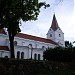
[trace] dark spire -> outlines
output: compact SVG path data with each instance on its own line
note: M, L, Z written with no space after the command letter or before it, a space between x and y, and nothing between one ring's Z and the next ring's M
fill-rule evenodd
M52 22L51 27L55 32L59 27L55 16L55 15L54 13Z

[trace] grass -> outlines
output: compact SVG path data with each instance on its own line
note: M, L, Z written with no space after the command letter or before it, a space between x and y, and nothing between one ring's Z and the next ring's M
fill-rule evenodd
M50 71L50 72L38 74L39 75L75 75L75 71Z

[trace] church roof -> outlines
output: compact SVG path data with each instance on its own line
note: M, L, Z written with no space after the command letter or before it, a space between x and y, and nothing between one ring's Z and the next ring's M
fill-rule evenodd
M5 34L6 36L6 33L4 29L0 29L0 34Z
M55 16L55 15L54 13L52 22L51 27L55 32L59 27Z
M28 39L32 40L39 41L47 43L49 43L57 45L57 43L49 39L39 37L26 34L20 33L19 33L15 36L18 37Z
M9 51L9 50L8 46L0 46L0 50L4 50Z

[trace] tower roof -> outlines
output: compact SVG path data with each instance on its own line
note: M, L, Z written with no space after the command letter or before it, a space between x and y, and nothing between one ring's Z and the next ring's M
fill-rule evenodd
M51 27L55 32L59 27L55 16L55 15L54 13L52 22Z

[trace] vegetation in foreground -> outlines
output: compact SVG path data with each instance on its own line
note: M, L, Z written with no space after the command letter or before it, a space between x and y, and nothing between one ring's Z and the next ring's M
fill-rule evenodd
M73 71L69 70L71 71L68 70L64 71L52 71L44 73L37 74L40 75L75 75L75 71Z
M46 49L46 52L45 50L43 56L45 60L51 61L55 61L66 62L74 62L75 60L75 47L66 47L68 48L64 47L65 48L61 47L57 47L53 48L50 48Z
M48 61L44 61L30 60L18 59L0 58L0 75L75 75L75 62L62 62Z

